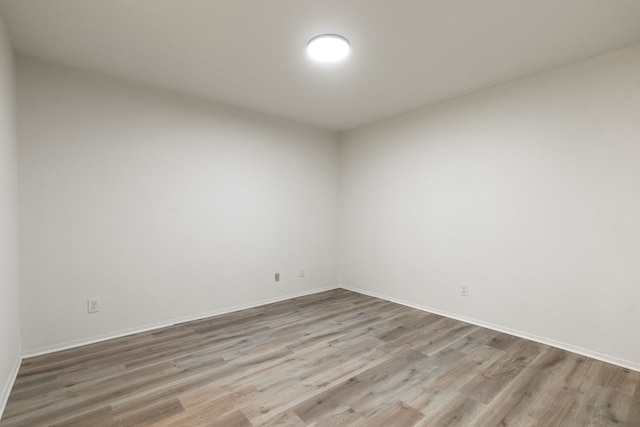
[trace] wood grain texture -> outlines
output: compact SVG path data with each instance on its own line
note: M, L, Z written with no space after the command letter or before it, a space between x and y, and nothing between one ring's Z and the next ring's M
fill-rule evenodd
M0 427L23 426L221 426L230 427L287 426L569 426L640 426L640 374L551 347L344 290L335 290L138 334L70 350L24 360L8 402Z

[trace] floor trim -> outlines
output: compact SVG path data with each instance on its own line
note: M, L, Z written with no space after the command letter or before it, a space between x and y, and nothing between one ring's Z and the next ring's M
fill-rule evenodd
M7 402L16 380L22 361L22 355L18 354L15 361L9 376L4 386L0 395L0 419L2 419L3 414L6 407Z
M256 302L179 318L168 321L125 330L88 339L77 340L24 352L19 360L53 353L139 333L170 326L177 324L256 307L268 304L327 291L340 288L396 303L409 307L443 316L464 322L533 341L578 354L628 369L640 372L640 363L629 361L568 344L490 323L467 317L458 315L431 307L425 306L364 289L345 285L337 285L301 292L270 299L262 300ZM7 391L5 384L0 408L4 409L11 387ZM14 367L15 373L11 386L15 380L20 362Z
M344 285L340 285L343 289L378 298L403 305L409 307L468 323L536 342L574 353L631 370L640 372L640 363L629 361L579 347L512 329L471 318L458 315L434 308L413 303L382 294L355 287Z
M175 325L181 323L203 319L209 317L230 313L286 300L310 295L340 288L339 284L332 286L284 295L279 297L261 300L247 304L240 305L218 310L215 310L156 323L97 336L89 339L80 339L50 346L46 346L23 352L21 357L24 359L40 356L92 344L135 334L145 332Z

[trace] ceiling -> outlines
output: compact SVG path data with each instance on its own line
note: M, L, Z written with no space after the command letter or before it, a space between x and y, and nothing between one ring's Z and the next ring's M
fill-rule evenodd
M640 43L640 0L201 0L0 0L0 11L16 52L61 64L92 70L337 131L348 130L362 125L624 47ZM321 33L339 33L351 40L352 54L345 62L330 65L316 63L305 56L306 41Z

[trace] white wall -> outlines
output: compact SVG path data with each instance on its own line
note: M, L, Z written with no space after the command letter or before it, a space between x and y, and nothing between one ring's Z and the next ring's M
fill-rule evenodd
M20 358L19 299L18 276L18 218L16 141L15 130L15 99L13 51L0 16L0 416L15 376Z
M519 333L640 369L640 164L640 46L636 46L352 131L343 135L341 172L342 250L342 282L348 286ZM469 297L458 296L460 282L469 283Z
M18 62L18 113L23 347L30 353L195 316L338 286L338 215L337 210L338 146L335 134L276 119L185 98L170 93L93 74L59 67L21 57ZM88 315L86 304L88 297L100 297L102 305L101 313ZM298 278L298 267L306 268L306 277ZM282 281L274 283L274 273L281 272Z
M340 153L333 134L263 116L206 103L138 85L23 58L18 62L18 108L23 346L27 354L150 326L330 287L337 283L337 191L340 184L342 284L541 340L639 369L640 361L640 247L640 82L640 46L627 49L352 131L343 135ZM86 298L96 296L102 299L102 312L87 315ZM470 284L470 297L458 296L459 282ZM307 277L296 277L299 266L307 267ZM283 280L275 285L272 274L280 270ZM338 155L342 166L338 183Z

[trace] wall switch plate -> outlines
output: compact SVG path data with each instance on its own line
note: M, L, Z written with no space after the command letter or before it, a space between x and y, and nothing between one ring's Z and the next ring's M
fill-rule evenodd
M96 313L100 311L100 302L99 298L89 298L87 301L87 309L88 313Z
M280 280L280 273L275 273L274 278L275 282L279 282Z
M305 277L305 269L301 267L300 269L299 267L299 277Z
M468 297L468 284L462 283L460 286L460 295L466 297Z

